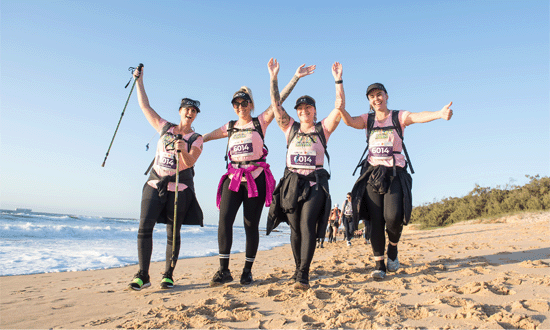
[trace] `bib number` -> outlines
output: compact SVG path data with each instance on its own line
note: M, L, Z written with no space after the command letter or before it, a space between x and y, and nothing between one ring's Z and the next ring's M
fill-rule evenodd
M310 151L298 151L290 155L290 163L291 167L305 169L316 169L316 151L312 150Z
M369 153L373 159L382 160L393 159L393 141L390 140L391 130L389 131L379 131L372 134L369 143Z
M169 170L176 170L176 161L173 154L165 152L164 152L159 155L158 162L159 166Z
M236 156L248 156L253 155L253 147L252 138L243 138L239 139L231 139L231 144L230 149L231 155Z

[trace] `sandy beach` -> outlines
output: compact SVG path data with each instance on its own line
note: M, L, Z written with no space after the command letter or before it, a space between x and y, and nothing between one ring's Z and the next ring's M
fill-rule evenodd
M290 245L258 253L253 270L254 282L249 286L241 286L238 281L244 262L242 254L233 255L230 264L235 282L211 289L209 282L218 267L218 257L211 257L179 260L174 276L176 286L170 290L160 290L159 285L164 263L153 263L151 270L152 286L139 292L126 290L127 284L137 270L137 266L103 270L0 277L0 329L43 328L196 328L207 329L260 328L271 329L408 328L471 329L550 329L550 212L538 212L504 217L492 220L475 220L431 230L419 230L412 225L405 228L399 247L400 269L382 281L375 281L368 276L373 269L372 250L362 239L355 239L349 248L342 239L316 251L310 275L311 290L295 291L290 280L294 266Z

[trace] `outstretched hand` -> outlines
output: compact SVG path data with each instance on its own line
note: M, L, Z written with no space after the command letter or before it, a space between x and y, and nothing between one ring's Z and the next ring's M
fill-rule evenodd
M311 65L307 67L305 67L305 64L303 64L297 69L295 75L299 78L301 78L307 75L313 74L315 70L316 66L317 65Z
M453 112L450 108L452 104L452 102L451 102L445 106L440 110L441 116L441 118L446 120L450 120L453 114Z
M342 76L343 70L342 66L339 62L335 62L332 67L332 72L333 76L336 81L341 80L342 80Z
M280 66L277 60L273 58L271 58L268 63L268 69L271 77L276 77L278 74Z

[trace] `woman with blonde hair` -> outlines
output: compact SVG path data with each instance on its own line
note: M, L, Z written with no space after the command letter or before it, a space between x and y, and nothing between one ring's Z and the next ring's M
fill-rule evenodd
M222 177L219 183L216 201L217 206L220 211L219 216L218 239L220 268L215 274L209 285L215 286L234 281L229 268L230 254L233 241L233 226L239 207L243 205L244 226L246 235L246 244L245 261L240 283L244 285L249 285L253 281L251 271L259 245L259 223L264 204L268 207L271 202L275 181L266 160L268 150L264 143L264 138L267 128L272 121L274 116L271 106L258 116L253 118L254 104L251 90L243 85L233 96L231 102L238 118L209 133L204 135L204 142L224 138L228 138L226 155L227 171ZM286 99L300 78L312 74L316 66L308 66L304 64L297 69L295 74L283 91L282 100Z

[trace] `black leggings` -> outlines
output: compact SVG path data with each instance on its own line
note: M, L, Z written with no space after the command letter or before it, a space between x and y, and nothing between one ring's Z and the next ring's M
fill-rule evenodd
M167 222L166 226L167 232L166 259L165 272L170 270L172 254L174 206L175 192L167 192L167 198L163 203L158 195L158 190L145 183L142 194L140 222L138 233L138 254L140 270L148 274L149 270L153 246L153 230L155 225L158 221ZM192 191L188 188L178 193L178 219L179 219L176 230L176 248L175 250L176 260L179 255L180 245L180 230L183 218L189 209Z
M231 250L233 239L233 225L239 208L243 203L243 211L244 225L246 236L246 256L245 268L251 269L257 252L259 244L259 224L266 197L266 190L265 175L263 171L255 180L258 192L258 197L248 198L247 182L242 182L238 192L234 192L228 188L231 180L227 177L224 181L221 194L218 235L218 240L220 259L220 265L222 269L228 269L229 265L229 255Z
M384 194L377 194L370 185L367 185L363 202L367 204L368 215L372 225L371 234L371 243L374 256L384 256L385 250L385 230L387 231L390 242L394 243L398 243L402 233L403 227L403 196L402 187L399 179L397 176L392 182L388 191Z
M309 194L306 200L297 203L295 213L288 213L287 215L291 229L291 245L295 261L296 268L299 272L299 276L298 280L306 284L309 279L309 270L315 251L317 221L321 212L323 212L326 197L323 188L318 184L309 189Z

